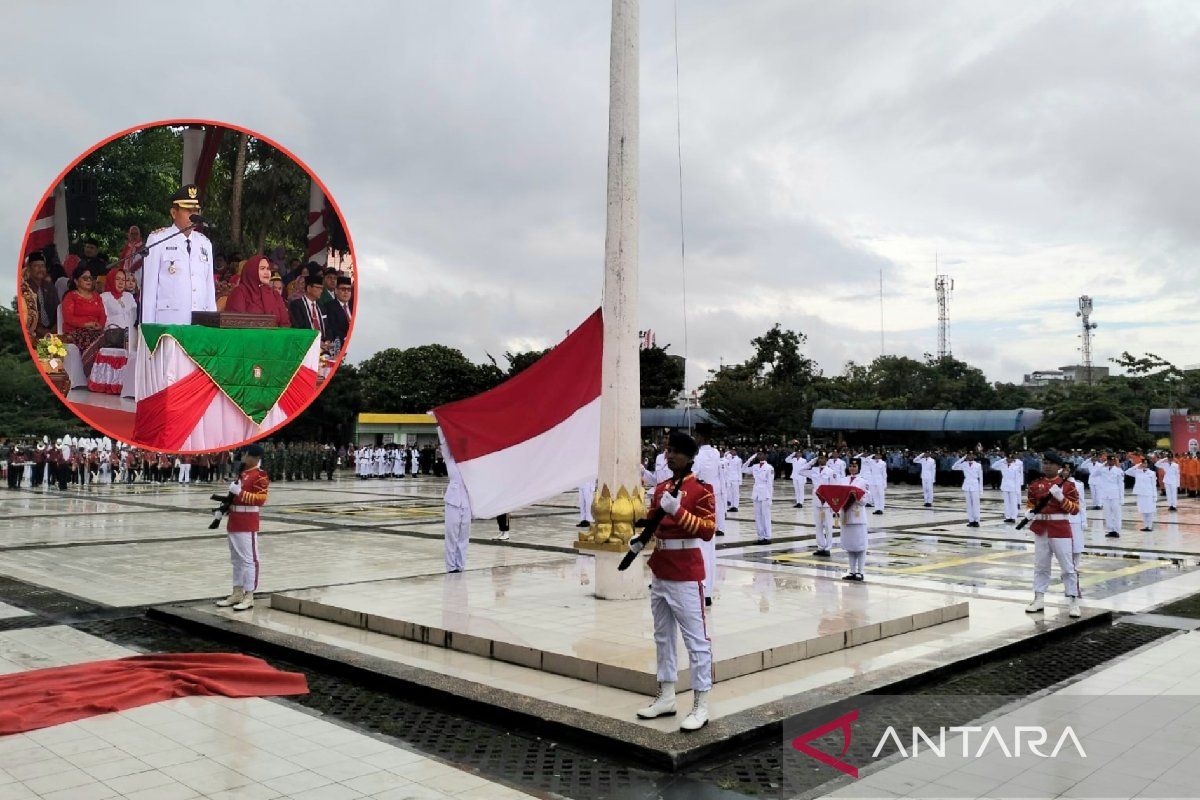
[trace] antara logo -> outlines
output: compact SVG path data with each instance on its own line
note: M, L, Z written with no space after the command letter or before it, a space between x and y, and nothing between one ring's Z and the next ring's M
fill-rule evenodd
M895 727L889 726L882 735L871 756L878 759L889 741L904 758L918 757L924 747L927 757L945 757L947 750L946 735L961 734L961 752L963 757L983 757L993 745L1007 758L1021 757L1024 751L1041 758L1055 758L1068 743L1082 758L1087 756L1079 739L1071 727L1065 727L1049 754L1040 749L1051 739L1048 732L1043 726L1015 726L1010 739L997 726L955 726L938 728L935 739L920 727L912 727L908 749ZM853 723L858 719L859 711L853 710L832 721L794 738L791 743L793 748L853 778L858 779L858 767L841 760L851 744ZM843 745L837 757L816 749L809 743L839 729L843 736ZM981 738L973 739L972 734L982 734ZM972 749L972 741L979 743L976 749Z

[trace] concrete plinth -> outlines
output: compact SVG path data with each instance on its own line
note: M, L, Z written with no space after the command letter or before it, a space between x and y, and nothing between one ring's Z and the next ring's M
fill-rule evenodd
M617 569L625 554L600 550L590 552L595 558L595 598L603 600L634 600L648 598L651 573L646 565L647 557L641 554L624 572Z

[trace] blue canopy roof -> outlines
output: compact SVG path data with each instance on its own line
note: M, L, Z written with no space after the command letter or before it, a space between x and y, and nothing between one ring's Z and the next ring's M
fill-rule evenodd
M1037 425L1043 419L1043 411L1035 409L993 410L874 410L852 409L814 409L811 427L815 430L858 430L948 432L1015 432L1027 430Z
M683 409L670 409L642 408L641 413L641 427L686 428L701 422L714 422L713 418L702 409L687 408Z

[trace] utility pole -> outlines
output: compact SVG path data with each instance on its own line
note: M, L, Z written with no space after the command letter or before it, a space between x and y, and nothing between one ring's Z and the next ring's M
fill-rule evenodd
M1097 323L1090 322L1090 316L1093 310L1093 302L1091 297L1087 295L1079 296L1077 317L1081 318L1082 327L1081 340L1081 346L1082 364L1085 371L1086 381L1089 386L1093 384L1092 350L1091 343L1091 332L1098 327Z
M941 274L935 253L935 289L938 306L938 333L937 354L939 359L943 359L951 354L949 339L949 319L948 306L950 295L954 287L954 280L946 275Z

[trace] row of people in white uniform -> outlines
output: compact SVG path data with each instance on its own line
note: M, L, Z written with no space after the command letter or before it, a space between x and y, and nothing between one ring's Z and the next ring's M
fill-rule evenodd
M389 448L364 446L353 453L356 475L362 478L379 477L403 477L407 474L414 475L418 474L419 462L418 452L414 447L409 449L398 447Z

